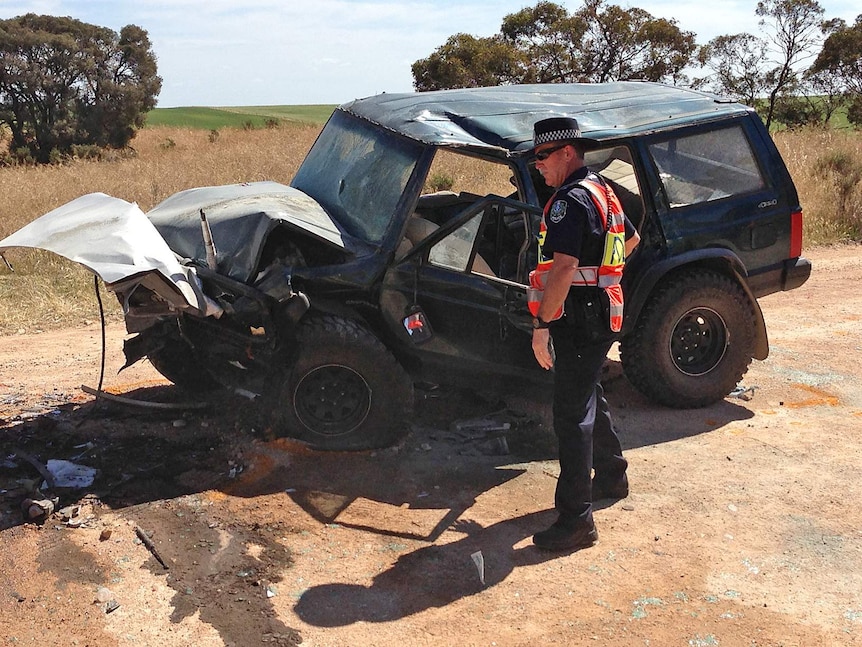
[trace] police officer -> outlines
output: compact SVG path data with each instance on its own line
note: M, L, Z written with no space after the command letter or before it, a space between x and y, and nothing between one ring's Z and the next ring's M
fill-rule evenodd
M532 349L539 364L546 369L554 368L553 426L558 439L560 472L555 494L556 522L549 528L534 535L533 542L539 548L549 550L576 550L593 545L598 539L593 519L592 501L604 498L625 498L628 494L627 465L600 382L601 372L607 354L622 323L622 293L619 281L625 259L641 240L630 221L622 213L619 202L608 184L584 165L584 153L598 143L582 136L576 118L559 117L540 120L534 124L535 166L549 186L557 189L545 208L540 239L540 263L530 282L537 288L538 306L533 323Z

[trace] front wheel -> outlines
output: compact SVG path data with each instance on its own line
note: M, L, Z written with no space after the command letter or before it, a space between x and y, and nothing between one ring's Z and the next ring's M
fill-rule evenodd
M620 342L620 357L625 375L635 388L657 403L676 408L695 408L705 406L722 399L730 393L743 377L753 357L756 326L755 312L742 287L726 276L707 270L687 272L672 278L651 297L641 314L634 331Z
M272 404L276 429L279 434L302 439L318 449L337 450L371 449L391 445L407 431L407 418L413 402L413 389L411 379L385 346L369 331L354 321L333 316L313 316L306 317L297 333L298 355L292 366L286 368Z

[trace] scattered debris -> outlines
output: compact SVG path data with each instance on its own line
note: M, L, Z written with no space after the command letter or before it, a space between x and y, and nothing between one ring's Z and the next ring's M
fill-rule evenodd
M113 402L133 406L148 408L170 410L199 409L207 408L209 404L204 402L164 403L138 400L116 395L84 385L82 385L81 390L88 394Z
M96 593L96 598L95 602L100 603L105 603L109 601L113 598L113 594L108 588L104 587L99 587Z
M484 558L481 550L475 552L471 554L471 558L475 565L477 569L482 586L485 586L485 571Z
M484 446L484 453L494 455L508 455L510 452L506 436L511 429L513 423L497 419L501 417L511 417L512 413L507 410L507 409L491 413L483 417L463 420L457 420L450 425L450 431L460 435L464 442L473 442L477 441Z
M89 453L93 449L97 446L91 441L74 446L75 449L83 449L80 453L70 459L72 460L77 460Z
M740 399L745 401L749 401L753 398L756 386L746 387L739 385L733 389L727 397L732 398Z
M78 489L90 487L93 483L99 471L94 468L74 463L70 461L59 459L50 459L47 463L47 470L51 473L52 479L46 479L47 486L53 488L57 487L76 488Z
M480 418L476 419L455 421L451 426L454 431L463 432L475 432L472 438L480 438L495 435L501 435L510 430L511 426L510 422L502 422L488 418Z
M67 526L75 528L80 527L85 521L80 515L81 509L81 505L70 505L59 510L58 514L63 522L64 521Z
M166 571L169 567L159 554L155 546L149 537L137 524L135 527L135 533L144 545L161 565Z
M31 464L40 474L46 481L49 487L53 489L55 487L54 476L48 468L28 453L20 449L15 449L13 455L13 456L17 456Z
M59 501L57 497L51 498L27 498L22 501L21 508L25 521L36 523L42 523L54 512L55 508Z

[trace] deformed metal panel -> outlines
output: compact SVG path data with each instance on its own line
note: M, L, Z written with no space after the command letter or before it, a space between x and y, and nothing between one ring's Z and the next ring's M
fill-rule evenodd
M255 271L266 239L275 227L285 223L343 250L347 245L347 237L317 202L298 189L275 182L268 181L220 186L203 187L186 190L171 196L148 212L147 216L170 247L180 256L201 261L207 260L201 228L200 210L204 211L212 232L216 248L219 273L246 283Z
M136 283L145 282L159 284L165 287L157 292L177 309L207 311L207 300L197 287L196 279L190 269L182 266L153 225L137 205L98 192L82 196L38 218L0 242L0 252L12 248L21 247L47 250L80 264L97 274L111 290L113 285L122 284L129 290Z
M619 82L602 84L534 84L447 90L420 93L382 94L344 104L341 109L428 144L447 146L464 146L522 152L532 147L532 127L536 120L556 116L575 116L583 132L599 139L628 135L646 131L657 124L684 123L696 117L748 112L749 108L706 93L679 87L647 82Z

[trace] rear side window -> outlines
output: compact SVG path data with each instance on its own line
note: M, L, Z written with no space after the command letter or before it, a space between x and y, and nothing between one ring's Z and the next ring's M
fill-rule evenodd
M696 134L662 140L649 145L649 150L657 168L670 206L674 208L721 199L762 189L765 183L745 133L739 125Z

